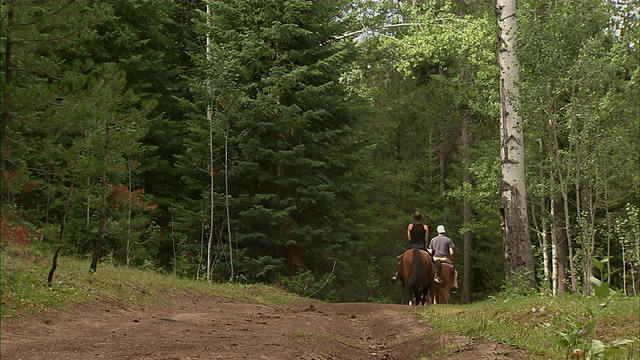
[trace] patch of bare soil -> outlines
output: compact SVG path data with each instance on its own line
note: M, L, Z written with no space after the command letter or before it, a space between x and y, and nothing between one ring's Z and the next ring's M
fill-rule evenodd
M272 306L246 303L222 298L200 296L177 298L172 305L162 308L133 308L108 306L53 313L35 320L2 323L1 356L3 360L70 359L150 359L156 360L223 359L299 359L308 360L343 359L407 359L430 358L430 353L446 344L449 354L446 359L524 359L522 352L497 344L475 344L471 339L460 336L433 336L433 331L427 323L420 322L408 305L357 303L330 304L314 303L300 305Z

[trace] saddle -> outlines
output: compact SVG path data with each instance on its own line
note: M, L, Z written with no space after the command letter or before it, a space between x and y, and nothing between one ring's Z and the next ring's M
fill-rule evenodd
M417 248L425 252L431 256L431 252L427 249ZM397 259L401 259L404 253L402 253L396 256Z
M442 263L453 264L450 258L442 257L433 257L434 261Z

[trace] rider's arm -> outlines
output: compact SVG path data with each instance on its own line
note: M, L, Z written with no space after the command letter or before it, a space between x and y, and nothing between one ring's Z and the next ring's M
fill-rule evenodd
M411 231L413 224L409 224L407 227L407 237L408 241L411 241Z
M425 230L425 235L424 242L427 247L429 246L429 229L427 225L423 225Z

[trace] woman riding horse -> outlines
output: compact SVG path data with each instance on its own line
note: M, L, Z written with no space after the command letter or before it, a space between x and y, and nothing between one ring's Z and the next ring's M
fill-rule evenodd
M407 227L406 231L410 249L417 248L428 252L427 246L429 239L429 229L427 225L422 223L423 216L420 211L415 211L412 215L412 221ZM394 281L398 280L398 270L391 279ZM438 282L440 281L436 273L435 281ZM403 256L401 255L397 258L399 259ZM429 255L433 255L430 252ZM400 265L400 262L397 264Z

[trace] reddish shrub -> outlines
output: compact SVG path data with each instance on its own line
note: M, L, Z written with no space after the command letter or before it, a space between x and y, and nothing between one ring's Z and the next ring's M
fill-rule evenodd
M9 221L3 213L2 215L2 226L1 231L2 243L3 247L6 245L16 245L22 249L25 250L29 248L30 238L29 230L19 225L11 225Z

